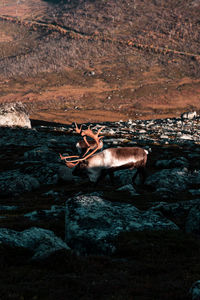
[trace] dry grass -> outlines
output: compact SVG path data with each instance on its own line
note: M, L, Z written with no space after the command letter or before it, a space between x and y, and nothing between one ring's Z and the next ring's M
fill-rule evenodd
M180 2L168 1L137 1L131 2L124 0L117 4L114 0L104 1L78 1L74 2L30 0L21 2L21 9L26 11L25 17L18 20L10 18L10 22L0 20L0 29L3 35L0 45L0 101L21 101L26 102L35 109L48 108L50 103L53 109L62 106L71 109L77 106L81 109L85 109L117 111L131 118L139 117L150 118L156 116L176 115L187 109L192 102L195 109L200 109L199 94L200 63L199 54L200 27L198 16L198 3L184 0ZM14 16L15 7L12 2L7 0L10 14ZM42 8L40 14L32 15L31 11L37 6ZM180 83L187 79L187 88ZM95 75L91 76L90 71L94 71Z

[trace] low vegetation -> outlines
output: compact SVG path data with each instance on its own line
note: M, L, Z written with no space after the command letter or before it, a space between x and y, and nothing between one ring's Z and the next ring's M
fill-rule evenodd
M200 57L199 48L200 32L198 14L199 3L195 1L149 1L120 1L117 6L115 1L75 1L71 2L55 1L20 1L17 7L9 0L5 0L0 18L0 31L2 35L0 42L0 101L7 101L20 100L27 103L33 103L34 114L37 110L37 119L41 103L48 109L50 103L55 102L56 106L60 103L64 106L67 100L67 106L72 110L77 106L81 111L85 109L119 111L124 114L124 118L135 117L140 113L144 117L150 117L161 114L165 115L176 114L187 109L191 103L199 110L199 69ZM51 114L45 118L51 120Z

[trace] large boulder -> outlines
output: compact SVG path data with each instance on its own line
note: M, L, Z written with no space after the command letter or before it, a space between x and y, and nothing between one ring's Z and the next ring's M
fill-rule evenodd
M32 227L26 230L19 232L10 229L4 228L0 228L0 244L4 244L8 245L12 247L20 247L30 249L33 253L32 259L37 260L45 258L52 254L54 252L63 249L69 250L70 249L64 241L55 235L52 231L41 228Z
M171 203L161 202L153 205L150 210L155 211L159 211L164 215L169 218L175 220L181 227L185 229L186 232L191 233L200 234L200 199L192 199L194 200L185 201L181 201L173 203Z
M17 103L4 103L0 105L0 126L5 126L12 127L17 126L22 127L31 128L31 124L27 110L24 105L20 102L15 102Z
M72 249L73 248L77 253L86 254L92 253L95 254L108 254L114 251L113 240L117 237L120 232L130 231L155 230L178 230L178 227L174 223L163 216L160 212L146 211L141 211L132 205L122 203L105 201L102 197L94 195L79 195L69 199L66 204L66 241Z

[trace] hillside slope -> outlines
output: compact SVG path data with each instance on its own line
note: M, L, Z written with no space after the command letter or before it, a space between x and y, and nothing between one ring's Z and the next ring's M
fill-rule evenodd
M19 100L27 103L33 118L70 123L75 120L79 122L114 120L133 118L147 118L176 115L185 110L200 109L200 26L199 13L200 1L177 1L117 0L75 1L71 2L61 1L23 0L19 1L5 0L0 9L0 101L14 101Z

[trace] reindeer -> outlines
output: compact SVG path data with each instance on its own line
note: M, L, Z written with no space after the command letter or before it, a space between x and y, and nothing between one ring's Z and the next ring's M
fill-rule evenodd
M74 156L65 156L60 155L61 160L65 160L67 167L71 168L76 167L71 174L83 177L88 176L91 182L97 184L103 178L108 174L109 174L112 182L114 183L114 172L119 170L126 169L137 169L137 171L132 178L133 186L138 173L143 183L145 179L145 169L147 158L148 151L139 147L131 147L109 148L102 151L103 152L96 153L101 147L101 140L99 140L103 137L98 135L103 128L102 126L95 135L90 128L81 132L81 129L78 129L86 142L87 141L86 136L90 137L96 142L96 147L89 154L88 152L92 149L90 145L82 157ZM72 158L77 158L73 160L68 160Z

